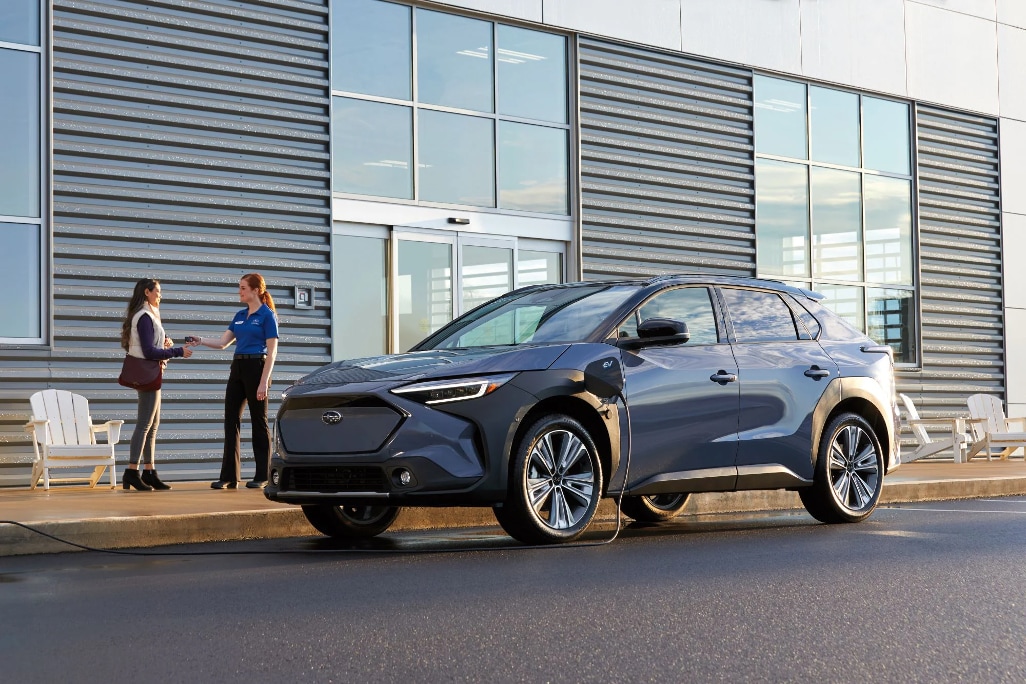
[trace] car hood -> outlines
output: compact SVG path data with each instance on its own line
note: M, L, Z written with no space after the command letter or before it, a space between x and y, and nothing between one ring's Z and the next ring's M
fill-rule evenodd
M297 385L337 385L358 382L404 381L425 380L447 377L548 369L569 347L568 343L556 345L484 347L447 350L429 350L333 362L320 368L297 381Z

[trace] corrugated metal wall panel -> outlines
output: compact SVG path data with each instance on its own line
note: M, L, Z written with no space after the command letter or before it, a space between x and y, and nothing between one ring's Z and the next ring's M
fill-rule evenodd
M920 284L923 368L919 373L899 372L899 390L910 395L923 415L967 415L966 400L969 395L980 392L1005 398L1005 353L997 121L992 118L921 105L916 106Z
M19 430L30 393L47 386L68 389L88 396L95 418L135 419L135 393L118 387L120 325L134 281L147 275L161 279L164 291L161 313L170 335L180 338L189 332L218 337L238 308L237 279L247 271L261 271L278 306L283 336L274 379L278 390L303 373L330 360L330 234L328 0L102 0L55 0L53 12L53 349L4 349L0 379L0 464L24 464L31 453ZM157 458L162 462L206 464L221 457L223 391L231 353L200 349L192 359L172 361L166 374ZM294 286L317 288L315 309L295 308ZM119 461L128 457L126 445L119 447Z
M581 255L585 280L682 272L751 275L755 274L752 74L748 70L582 38L579 51L582 224Z

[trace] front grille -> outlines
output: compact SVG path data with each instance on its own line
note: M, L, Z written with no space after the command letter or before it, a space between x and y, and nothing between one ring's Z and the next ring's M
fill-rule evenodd
M324 466L305 468L285 468L283 475L283 491L316 492L330 493L335 492L388 492L387 480L383 469L375 466Z

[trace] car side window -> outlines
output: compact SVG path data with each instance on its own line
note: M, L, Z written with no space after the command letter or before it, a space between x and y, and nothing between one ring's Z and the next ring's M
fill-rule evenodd
M669 290L658 294L644 303L618 329L618 338L637 338L637 324L651 318L668 318L681 321L687 324L690 336L688 345L715 344L719 342L715 313L708 289L703 287L683 287Z
M793 341L799 339L796 322L790 309L777 293L752 290L722 288L722 293L724 297L737 341L742 342Z

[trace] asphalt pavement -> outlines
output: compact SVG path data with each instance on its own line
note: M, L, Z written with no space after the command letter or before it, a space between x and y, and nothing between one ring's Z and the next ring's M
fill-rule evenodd
M48 491L11 486L0 489L0 556L57 553L90 549L120 549L235 540L317 536L297 506L269 502L258 489L211 490L208 481L173 482L173 490L165 492L140 492L106 487L54 486ZM1019 458L1005 461L976 460L962 464L938 461L905 463L885 479L881 503L911 502L1026 495L1026 463ZM801 504L796 493L780 490L700 494L692 496L684 515L801 509ZM399 530L488 527L497 525L489 508L418 508L403 510L392 529ZM605 500L599 511L599 519L613 520L616 510L611 500Z

